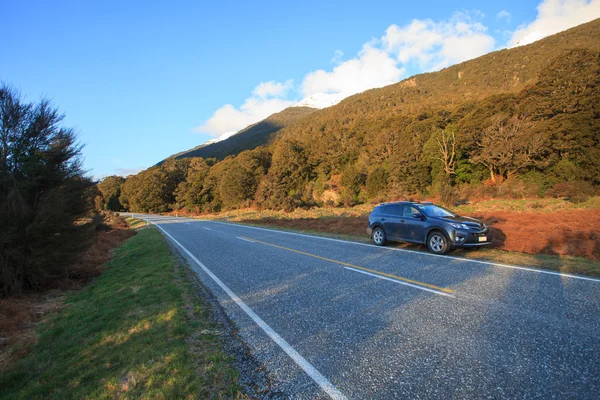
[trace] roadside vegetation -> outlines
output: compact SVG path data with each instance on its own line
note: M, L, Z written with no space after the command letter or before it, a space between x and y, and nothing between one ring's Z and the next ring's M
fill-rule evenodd
M243 398L236 383L238 372L231 367L231 360L222 352L220 331L208 317L207 304L194 294L186 270L171 253L166 241L155 228L144 229L116 250L115 257L105 265L102 276L81 291L67 293L62 311L43 322L37 327L37 343L30 348L27 355L8 368L0 377L0 399L67 398L232 398Z
M102 228L102 217L93 211L94 184L82 168L81 149L74 130L62 125L63 115L45 99L35 103L26 103L15 90L6 85L0 85L0 298L32 291L54 288L58 282L68 279L72 272L73 261L91 244L96 230Z
M480 218L493 228L494 240L491 247L477 250L457 250L453 254L461 257L485 259L497 262L533 266L566 272L600 276L600 233L597 228L600 224L600 197L593 197L582 203L575 203L559 199L503 200L497 199L450 207L454 211L460 214ZM373 208L373 204L365 204L348 208L328 208L298 209L292 212L269 210L242 209L199 216L202 218L243 223L280 229L287 229L316 234L327 234L346 239L367 242L371 242L366 234L368 215ZM422 250L420 246L408 244L395 244L394 246L415 250Z

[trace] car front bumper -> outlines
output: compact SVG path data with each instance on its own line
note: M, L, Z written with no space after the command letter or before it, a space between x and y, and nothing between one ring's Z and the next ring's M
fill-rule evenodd
M489 228L483 230L478 232L469 231L471 230L456 229L450 232L450 237L453 247L474 247L485 246L491 244L492 237Z

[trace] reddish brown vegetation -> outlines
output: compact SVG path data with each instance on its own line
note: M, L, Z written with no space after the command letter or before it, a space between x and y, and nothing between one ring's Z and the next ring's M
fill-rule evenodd
M492 246L502 250L522 252L532 254L545 254L577 256L600 261L600 209L586 209L565 211L553 213L535 213L498 211L491 213L481 213L473 216L483 220L492 227L494 239ZM368 220L367 216L312 219L273 219L251 220L245 222L304 230L366 236L366 229L368 225Z
M90 279L100 274L102 265L113 257L113 250L130 237L135 234L135 231L131 230L123 218L108 215L105 220L107 229L98 231L94 238L93 243L70 268L68 272L69 276L69 281L66 287L80 286L88 283Z
M29 293L6 299L0 299L0 374L11 363L27 354L28 349L35 341L33 327L48 315L54 313L62 308L65 292L59 289L77 289L82 287L94 277L100 274L102 265L112 258L114 249L134 234L134 230L130 230L123 219L108 216L106 220L106 229L97 231L92 244L68 270L68 279L56 281L54 286L60 288L41 293ZM20 347L15 353L9 350L14 347Z
M493 227L495 235L494 245L498 248L505 250L517 251L532 254L545 254L579 256L594 260L600 260L600 209L589 209L585 210L574 210L551 213L524 213L496 212L477 215Z

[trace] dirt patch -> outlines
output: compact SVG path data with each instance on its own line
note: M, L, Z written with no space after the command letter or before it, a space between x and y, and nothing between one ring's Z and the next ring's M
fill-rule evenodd
M37 338L34 332L34 327L48 316L57 312L63 308L65 295L63 290L51 290L44 293L30 293L26 295L15 298L5 299L0 299L0 374L3 373L8 365L28 354L30 347L36 343Z
M492 213L478 213L472 216L483 220L492 228L493 236L492 247L503 250L521 252L531 254L546 254L576 256L594 260L600 260L600 209L585 209L564 211L552 213L499 211ZM306 218L296 219L279 219L269 218L243 221L249 223L282 227L301 230L365 236L368 223L368 216L356 217Z
M78 260L74 262L68 270L69 280L68 287L78 287L86 284L94 277L100 274L102 266L113 257L113 251L126 240L135 234L135 231L129 228L126 222L121 217L110 224L110 229L105 231L99 231L94 238L91 246L82 254Z

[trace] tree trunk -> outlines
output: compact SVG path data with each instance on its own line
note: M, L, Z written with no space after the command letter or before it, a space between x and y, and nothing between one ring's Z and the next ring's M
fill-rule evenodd
M496 184L497 180L496 182L496 176L494 170L492 166L490 166L490 172L491 180L493 184Z

